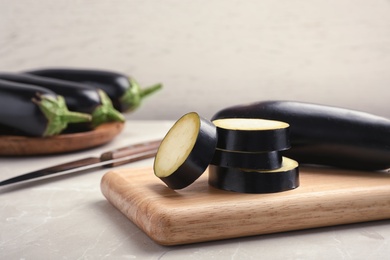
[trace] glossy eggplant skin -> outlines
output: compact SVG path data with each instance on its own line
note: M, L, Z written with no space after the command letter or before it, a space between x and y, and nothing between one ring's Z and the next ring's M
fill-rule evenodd
M142 99L146 96L161 88L161 84L158 84L149 88L141 89L136 81L132 78L124 74L111 71L86 69L56 68L32 70L25 72L34 75L57 79L80 83L86 84L101 89L106 92L112 101L114 108L121 112L126 112L134 110L140 105Z
M17 132L23 133L29 136L42 136L47 126L48 121L38 107L32 100L33 98L37 98L37 92L41 95L48 95L54 98L55 94L54 92L40 88L36 88L32 86L23 85L16 83L4 81L0 80L0 124L10 129L13 129Z
M69 109L85 113L92 113L96 107L101 104L100 98L96 90L87 86L75 83L35 76L26 74L6 73L0 73L0 79L24 84L28 84L38 86L49 89L59 95L64 96L66 102Z
M291 149L282 153L286 156L296 160L301 164L314 164L353 169L366 170L382 170L390 168L390 119L363 112L348 109L316 104L292 101L277 101L266 101L228 107L219 111L213 116L213 120L223 118L237 117L250 118L259 118L283 121L290 124L290 135Z
M49 89L59 95L64 97L68 108L73 111L90 114L93 116L92 124L96 126L107 121L125 121L122 115L112 107L111 100L108 105L104 103L104 97L105 93L87 85L78 83L71 82L26 74L10 73L0 73L0 79L25 84L29 84ZM101 110L105 113L108 111L108 115L102 115Z
M223 167L232 168L239 168L257 170L270 170L280 168L282 163L282 155L280 151L262 152L258 153L229 151L223 150L217 148L214 153L213 158L210 164Z

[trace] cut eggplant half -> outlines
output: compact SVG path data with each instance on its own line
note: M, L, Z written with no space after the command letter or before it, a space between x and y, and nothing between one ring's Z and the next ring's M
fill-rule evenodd
M154 161L154 173L159 178L171 189L181 189L186 187L192 183L201 176L208 166L213 157L217 142L216 127L209 121L201 117L196 112L191 112L181 117L172 127L165 136L160 145Z
M250 118L226 118L224 119L218 119L213 121L217 128L217 133L218 137L217 148L225 150L247 152L256 152L279 151L290 149L289 134L289 124L280 121L260 119Z
M261 171L257 171L245 169L223 167L212 165L209 166L209 184L215 188L242 193L272 193L285 191L297 188L299 185L299 170L298 163L294 160L284 157L283 158L282 167L275 170Z
M214 165L231 168L242 168L256 170L270 170L280 168L282 163L282 156L281 152L276 151L266 152L260 152L256 153L252 152L239 152L216 149L213 159L210 163Z

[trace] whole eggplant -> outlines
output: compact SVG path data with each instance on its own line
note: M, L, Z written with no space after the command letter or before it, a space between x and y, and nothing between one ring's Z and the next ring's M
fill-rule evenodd
M58 95L52 91L41 87L0 80L0 127L4 132L36 137L46 137L59 134L71 123L87 122L91 121L91 115L69 111L66 105L63 97Z
M390 119L354 110L323 105L309 103L290 101L277 101L265 101L228 107L217 112L212 118L212 120L223 118L237 117L250 118L259 118L283 121L290 124L290 135L291 149L284 152L285 155L298 161L305 164L316 164L353 169L370 170L382 170L390 168Z
M124 116L112 106L112 102L104 91L94 88L84 84L77 83L27 74L11 73L0 73L0 79L10 81L26 84L29 84L42 87L49 89L58 94L64 97L67 105L70 110L85 113L92 114L92 127L95 127L103 123L111 121L124 121Z
M114 106L118 111L125 112L129 112L134 110L140 106L142 101L144 98L162 88L162 84L158 84L142 89L141 88L134 78L128 76L121 73L110 71L101 70L83 69L59 68L52 68L48 69L29 70L26 73L35 75L64 80L87 84L101 89L105 91L112 101Z

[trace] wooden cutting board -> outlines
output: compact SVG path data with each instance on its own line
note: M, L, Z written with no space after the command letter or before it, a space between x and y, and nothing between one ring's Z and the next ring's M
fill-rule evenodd
M105 174L101 182L101 190L105 197L119 210L156 242L163 245L176 245L240 237L287 231L368 221L386 219L390 219L390 173L348 171L323 168L300 168L300 187L294 190L279 193L267 194L244 194L225 191L216 189L209 186L207 180L207 172L193 184L184 189L175 191L167 188L163 182L154 176L152 168L114 170Z

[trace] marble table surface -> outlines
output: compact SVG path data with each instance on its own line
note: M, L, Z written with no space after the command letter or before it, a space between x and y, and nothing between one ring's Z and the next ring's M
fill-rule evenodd
M238 259L387 259L390 254L390 220L372 222L281 233L187 245L167 247L156 244L106 200L100 190L100 180L109 169L96 169L78 173L59 176L0 188L0 259L185 259ZM59 155L26 157L0 157L0 179L5 179L20 174L87 156L96 156L105 151L138 142L162 138L174 122L168 121L140 121L127 121L124 131L110 143L88 150ZM147 159L134 163L120 166L116 168L151 166L154 159Z

